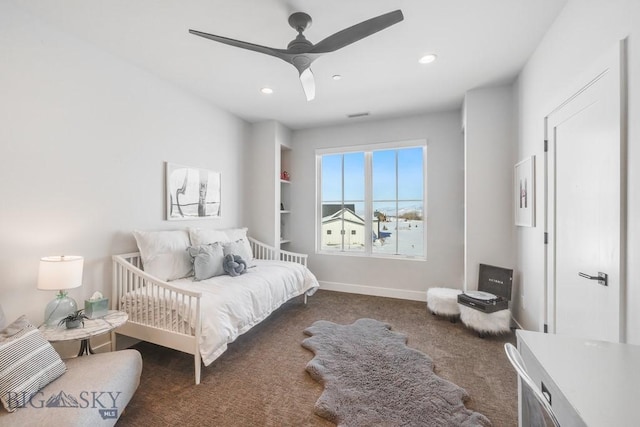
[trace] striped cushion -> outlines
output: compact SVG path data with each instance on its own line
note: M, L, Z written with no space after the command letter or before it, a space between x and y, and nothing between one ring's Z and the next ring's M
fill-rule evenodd
M65 372L66 366L50 343L42 336L41 332L32 325L24 315L0 331L0 399L7 411L12 412L18 407L23 406L35 393Z

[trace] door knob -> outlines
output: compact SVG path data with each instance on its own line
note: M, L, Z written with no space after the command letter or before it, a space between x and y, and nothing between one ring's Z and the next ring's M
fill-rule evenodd
M599 271L597 276L593 276L586 274L582 272L578 272L578 276L591 280L597 280L599 284L603 285L604 286L608 286L608 276L607 274Z

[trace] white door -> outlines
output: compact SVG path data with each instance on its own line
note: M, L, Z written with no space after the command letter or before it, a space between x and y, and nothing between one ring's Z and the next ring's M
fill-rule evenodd
M547 250L547 298L548 304L547 321L551 332L617 342L623 340L621 308L621 293L623 288L625 211L626 176L623 127L625 115L621 62L624 58L624 42L620 47L613 51L592 71L591 80L551 113L545 120L548 144L547 163L547 231L549 235ZM606 274L606 280L598 278Z

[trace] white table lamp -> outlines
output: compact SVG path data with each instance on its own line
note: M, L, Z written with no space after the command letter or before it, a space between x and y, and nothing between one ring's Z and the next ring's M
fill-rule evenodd
M71 298L67 296L66 290L78 287L82 285L83 262L85 260L80 256L53 256L41 258L40 262L37 288L41 290L59 290L57 297L46 306L44 319L46 324L50 326L56 326L60 320L77 310L77 303Z

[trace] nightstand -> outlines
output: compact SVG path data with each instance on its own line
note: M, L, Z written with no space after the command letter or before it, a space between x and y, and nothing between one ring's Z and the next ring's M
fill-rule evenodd
M76 340L81 340L81 346L78 356L93 354L94 352L90 344L90 338L110 332L122 325L128 320L128 315L124 312L110 309L105 317L94 319L86 319L83 326L73 329L67 329L64 325L58 326L49 326L43 325L38 328L49 342L56 342Z

